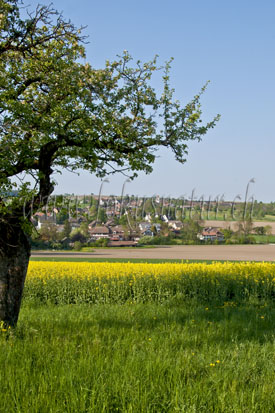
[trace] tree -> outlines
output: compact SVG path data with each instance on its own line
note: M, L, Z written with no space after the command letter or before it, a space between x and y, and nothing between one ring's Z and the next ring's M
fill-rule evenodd
M54 224L50 223L48 224L43 225L39 232L40 236L40 239L45 242L56 242L58 239L58 235L57 228Z
M265 227L263 226L260 226L253 228L253 231L258 235L265 235L266 233Z
M101 223L105 223L107 221L107 217L106 212L104 208L100 208L98 214L98 221Z
M194 219L190 219L187 221L185 221L183 227L180 232L181 232L181 238L185 241L191 241L195 242L198 240L197 235L197 234L201 232L203 223L202 221Z
M255 239L252 235L253 229L253 223L251 219L247 218L248 219L238 221L237 226L237 230L234 234L233 239L239 243L244 244L248 244L255 243Z
M163 67L163 92L159 97L151 85L151 77L159 68L156 59L144 64L139 61L133 66L131 56L126 51L114 62L107 61L104 69L94 69L85 60L83 29L78 29L50 6L37 6L36 10L23 20L19 0L0 0L0 184L0 253L1 257L0 282L0 318L6 325L16 325L30 253L29 235L31 231L30 218L35 211L45 205L54 189L53 173L65 168L75 170L81 168L102 177L109 173L128 172L133 179L140 170L151 172L157 149L161 146L172 150L177 161L184 163L186 159L188 140L200 140L203 135L217 123L218 116L204 126L201 121L200 97L206 87L189 103L183 107L173 99L173 90L169 85L170 61ZM13 190L17 190L17 197L10 198L6 195ZM30 175L35 183L31 184Z
M231 240L229 239L231 238L233 234L233 230L230 229L230 227L226 228L221 229L222 234L223 233L225 241Z
M169 236L169 234L170 232L168 223L162 221L161 224L160 235L165 237Z
M272 233L272 227L269 225L265 225L267 226L262 226L254 227L253 230L257 235L271 235Z
M85 243L87 241L87 237L85 237L79 228L76 228L76 229L72 231L71 237L70 237L72 242L74 243L76 242Z
M67 220L65 220L64 225L64 226L63 230L61 234L62 238L69 238L71 233L72 229L70 222Z

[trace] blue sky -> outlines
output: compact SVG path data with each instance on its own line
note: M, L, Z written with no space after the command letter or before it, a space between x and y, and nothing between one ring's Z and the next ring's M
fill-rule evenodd
M275 201L275 189L273 167L275 151L274 126L275 110L275 4L274 0L257 1L253 0L200 0L196 1L176 0L167 1L159 0L100 0L53 0L53 5L78 26L87 26L85 33L90 37L87 46L87 60L96 68L104 66L105 59L112 60L125 49L137 60L147 61L158 53L160 64L174 56L171 73L171 82L176 91L175 95L183 104L188 102L200 89L208 79L211 83L202 98L203 119L208 121L219 112L222 117L216 128L208 133L200 143L194 142L189 145L189 154L185 165L178 164L169 152L161 151L151 176L142 174L134 181L126 185L125 192L130 194L172 196L190 195L194 187L197 198L202 195L215 197L224 193L226 199L233 199L235 195L241 194L243 199L247 183L253 176L256 182L250 185L250 194L262 201ZM78 176L65 173L56 180L59 182L55 193L99 193L100 180L84 172ZM103 193L120 194L125 176L110 177L110 183L104 185ZM26 3L32 8L38 2L30 0ZM162 86L156 81L156 88Z

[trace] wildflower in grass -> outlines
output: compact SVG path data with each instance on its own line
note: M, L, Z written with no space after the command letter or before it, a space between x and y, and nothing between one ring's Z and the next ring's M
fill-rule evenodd
M214 367L215 365L215 363L210 363L210 367Z
M266 318L264 316L260 316L261 320L262 319Z
M9 329L10 331L10 327L6 328L6 326L4 322L2 320L0 323L0 332L6 333Z
M216 360L216 363L219 364L220 362L220 360Z

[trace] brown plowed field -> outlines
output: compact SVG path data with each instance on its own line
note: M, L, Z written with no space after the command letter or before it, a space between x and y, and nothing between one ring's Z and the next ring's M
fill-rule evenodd
M115 249L95 249L93 253L55 252L33 252L32 257L62 257L99 258L106 258L110 259L115 258L125 258L131 260L132 258L149 259L181 259L204 260L233 260L256 261L275 261L275 244L270 244L268 245L221 245L217 246L209 245L199 246L201 245L189 246L168 246L144 249L135 248Z
M216 227L223 228L230 228L235 231L238 229L238 222L234 221L225 221L209 220L205 220L204 222L203 220L203 225L206 226ZM266 226L270 226L271 228L271 233L275 235L275 222L267 221L253 221L253 227Z

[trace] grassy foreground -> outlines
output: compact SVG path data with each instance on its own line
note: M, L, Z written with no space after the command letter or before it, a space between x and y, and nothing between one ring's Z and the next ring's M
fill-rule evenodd
M274 328L275 304L255 305L247 303L238 306L232 302L217 306L197 304L193 301L187 302L171 299L161 304L157 303L86 305L23 305L17 330L11 333L3 331L0 335L0 362L1 366L0 385L0 412L6 413L123 412L258 412L273 412L275 408L275 333Z

